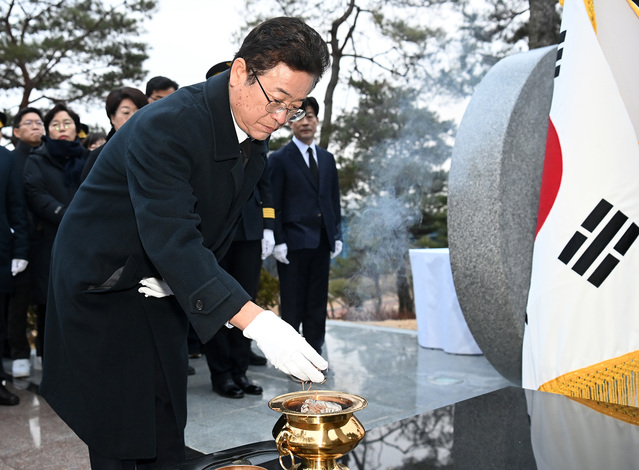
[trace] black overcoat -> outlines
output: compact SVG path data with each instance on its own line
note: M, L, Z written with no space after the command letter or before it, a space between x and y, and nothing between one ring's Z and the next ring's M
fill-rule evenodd
M24 165L23 176L24 192L29 210L33 217L31 235L31 256L29 269L31 278L31 302L38 304L46 304L47 298L52 247L60 223L78 188L79 180L66 182L65 167L70 157L52 157L45 144L31 150ZM90 151L84 148L83 153L74 159L80 169Z
M28 219L22 189L21 180L17 180L13 171L14 159L12 152L0 146L0 206L3 210L0 214L0 293L12 293L14 286L14 279L11 273L12 259L29 259L28 228Z
M186 87L140 110L108 141L91 172L79 189L62 222L54 246L45 340L47 354L40 391L54 409L89 446L106 457L125 459L151 458L155 455L154 404L155 362L158 357L180 427L186 426L187 332L189 319L204 343L251 298L218 264L233 237L239 215L266 165L267 142L253 141L249 161L244 168L229 103L228 72L212 77L206 82ZM162 298L145 297L137 291L140 279L151 276L162 277L176 295Z

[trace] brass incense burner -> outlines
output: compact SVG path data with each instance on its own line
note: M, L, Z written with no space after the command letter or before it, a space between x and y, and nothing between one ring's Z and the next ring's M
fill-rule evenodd
M280 395L269 402L269 408L282 414L272 430L279 454L280 465L286 470L349 470L346 466L338 463L336 459L346 454L356 447L366 433L363 426L353 413L367 407L367 402L364 398L348 393L333 391L304 391ZM311 405L311 410L307 410L309 400L314 403L318 402L329 405L327 409L319 412ZM291 458L291 466L287 468L282 460L287 456ZM294 457L300 458L301 463L295 464Z

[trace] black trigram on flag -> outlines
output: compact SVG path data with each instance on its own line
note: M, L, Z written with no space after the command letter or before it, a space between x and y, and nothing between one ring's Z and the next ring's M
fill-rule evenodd
M617 211L590 243L571 268L579 275L583 276L605 250L609 250L602 261L598 264L587 280L597 288L601 285L617 265L639 235L639 227L632 221L627 228L611 249L609 246L611 242L619 233L628 220L627 216L620 211ZM580 227L591 234L611 211L614 206L603 198L583 222ZM567 265L581 248L588 240L589 236L577 231L562 251L558 259Z
M561 60L563 57L563 45L565 41L566 35L566 30L562 31L561 30L560 37L557 51L556 62L555 74L554 77L556 78L559 76L561 67Z

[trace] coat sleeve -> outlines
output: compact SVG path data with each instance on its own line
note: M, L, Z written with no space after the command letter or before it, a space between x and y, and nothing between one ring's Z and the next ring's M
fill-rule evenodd
M260 196L262 207L262 213L264 229L275 230L275 211L273 201L271 182L269 172L266 166L258 182L257 187Z
M281 150L272 154L268 159L267 165L271 191L270 192L272 199L272 206L274 209L274 235L276 244L286 243L286 235L283 228L283 210L284 198L285 176L285 170L282 163L281 152L284 150Z
M331 197L333 209L335 216L335 240L343 241L341 218L341 209L340 196L339 179L336 164L333 156L331 154L332 168L332 190Z
M189 107L181 113L175 114L170 113L158 114L134 130L138 135L132 140L127 153L127 178L129 182L129 190L141 242L150 260L171 289L203 342L208 341L222 325L238 312L251 298L235 280L219 266L213 252L204 246L202 234L199 229L201 221L195 209L197 201L191 182L197 159L212 158L209 142L214 128L202 133L201 124L211 122L207 115L199 115L204 111ZM226 214L207 214L217 218L214 222L223 230L232 226L234 221L226 220ZM219 193L219 198L227 198L230 204L234 195ZM184 138L197 132L193 138Z
M9 207L8 217L10 225L13 230L13 235L14 239L13 246L13 259L18 259L29 260L29 224L21 179L17 179L13 177L9 179L8 196L8 209ZM15 176L13 168L10 173Z

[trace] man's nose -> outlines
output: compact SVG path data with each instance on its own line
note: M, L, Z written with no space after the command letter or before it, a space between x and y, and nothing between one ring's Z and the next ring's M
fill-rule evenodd
M285 112L281 112L273 115L275 119L281 127L282 126L287 123L287 113Z

